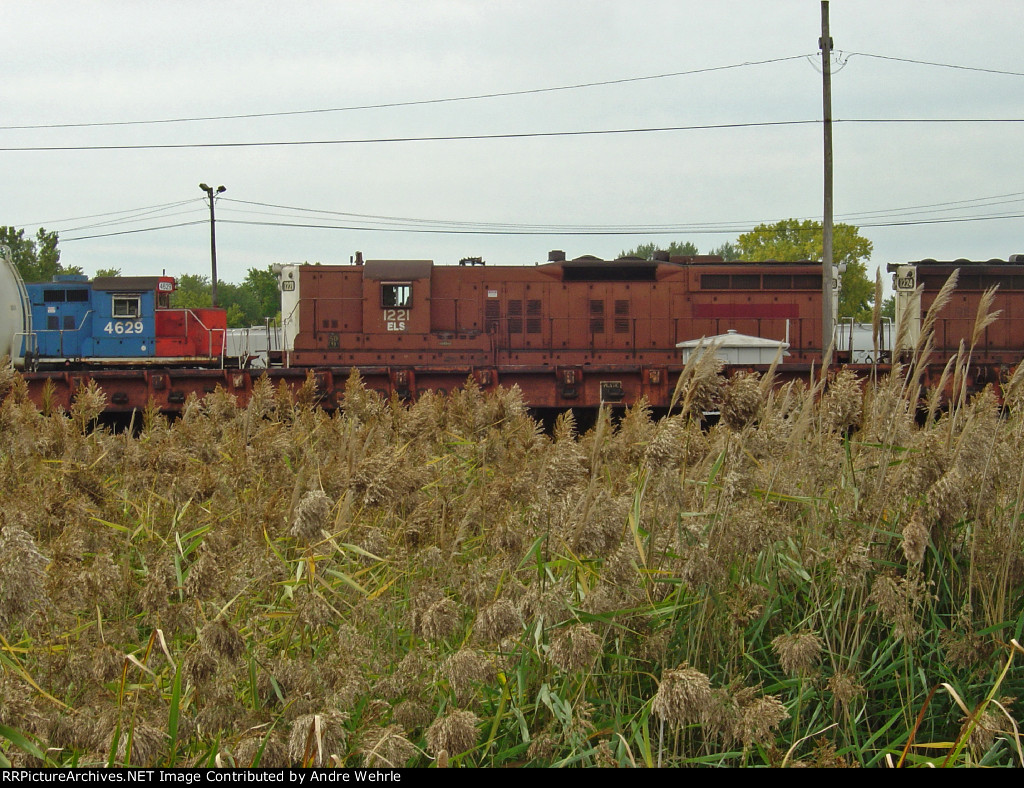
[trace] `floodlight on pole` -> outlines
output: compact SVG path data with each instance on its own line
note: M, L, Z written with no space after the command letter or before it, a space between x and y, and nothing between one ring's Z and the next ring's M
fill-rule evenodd
M209 200L210 214L211 256L211 292L212 306L217 306L217 267L216 248L215 225L215 210L214 205L216 196L226 191L226 187L221 185L214 189L205 183L200 183L199 188L207 194Z

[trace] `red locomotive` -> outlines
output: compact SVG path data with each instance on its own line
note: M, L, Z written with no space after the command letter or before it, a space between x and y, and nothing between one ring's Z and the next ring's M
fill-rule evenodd
M980 390L986 385L1004 382L1008 373L1020 363L1024 354L1024 255L1015 254L1006 261L995 259L984 262L975 262L964 259L943 262L929 259L903 264L890 264L886 267L893 275L893 287L896 296L897 324L903 319L907 325L907 339L904 347L896 349L905 354L917 344L923 320L934 303L940 290L953 273L957 272L956 288L950 300L935 316L931 362L924 377L925 385L933 385L938 381L947 362L958 354L962 342L966 352L971 350L978 313L985 291L996 288L989 311L999 311L999 317L984 329L978 337L971 356L968 385L970 390Z
M424 390L449 391L473 375L482 387L519 385L531 407L595 407L602 402L636 402L643 396L655 407L667 406L682 364L680 343L733 332L789 348L788 368L807 367L821 358L822 290L821 264L815 262L738 264L711 257L601 260L590 256L566 261L564 253L552 252L547 264L532 266L487 266L478 258L467 258L458 266L436 266L428 260L360 260L346 266L279 266L282 295L283 344L278 362L288 368L310 368L344 374L356 366L371 388L409 398Z

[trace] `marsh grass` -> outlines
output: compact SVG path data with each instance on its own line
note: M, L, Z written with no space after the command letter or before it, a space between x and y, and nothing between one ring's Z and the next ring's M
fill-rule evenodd
M1024 554L1020 526L1024 489L1024 426L1017 375L1007 387L1006 413L991 394L924 400L930 419L918 425L920 355L890 377L863 383L844 372L785 387L751 375L724 379L709 352L686 367L670 415L656 421L643 402L579 435L570 412L545 436L514 389L483 394L472 382L445 398L428 393L412 404L383 400L353 375L338 413L317 411L312 380L296 393L261 380L246 408L222 391L191 401L173 423L147 408L139 432L114 434L96 425L103 392L83 388L71 414L32 407L16 375L0 374L0 765L101 765L820 766L1023 764L1014 700L1024 689L1013 655L1024 629ZM961 382L970 363L970 347L946 371ZM714 427L699 420L710 404L723 414Z

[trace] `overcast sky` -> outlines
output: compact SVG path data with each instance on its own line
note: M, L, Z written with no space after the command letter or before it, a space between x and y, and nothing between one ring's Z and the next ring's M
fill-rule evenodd
M209 273L209 213L199 182L228 189L216 203L219 278L239 283L250 268L291 261L347 263L357 249L368 259L417 258L444 264L479 255L490 264L533 264L555 249L610 258L642 242L692 241L704 252L763 222L822 216L822 92L819 0L416 2L11 2L4 3L4 40L0 50L0 224L60 231L62 262L85 269L120 268L124 274ZM835 183L835 220L856 224L875 245L870 267L916 259L986 259L1024 252L1024 122L1024 97L1024 4L1015 0L832 0L833 80ZM554 234L552 225L578 232L623 231L617 234ZM673 128L612 134L563 133ZM871 119L933 122L853 123ZM496 93L515 95L437 102ZM386 226L441 232L394 232Z

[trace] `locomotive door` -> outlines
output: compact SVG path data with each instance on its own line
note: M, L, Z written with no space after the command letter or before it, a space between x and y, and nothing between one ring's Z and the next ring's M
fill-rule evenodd
M489 285L485 307L485 322L488 332L493 336L495 347L507 360L523 362L535 352L546 352L551 345L552 337L551 319L548 315L549 287L543 283L506 282L498 288Z

